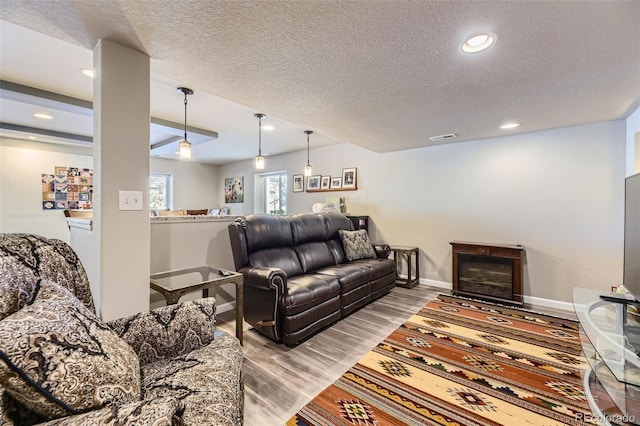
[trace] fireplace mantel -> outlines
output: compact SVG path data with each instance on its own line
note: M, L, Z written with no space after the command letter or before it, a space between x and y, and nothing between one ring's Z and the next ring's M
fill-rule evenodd
M486 243L457 241L452 241L453 267L453 292L460 295L481 298L523 306L522 291L522 268L524 261L525 249L524 245Z

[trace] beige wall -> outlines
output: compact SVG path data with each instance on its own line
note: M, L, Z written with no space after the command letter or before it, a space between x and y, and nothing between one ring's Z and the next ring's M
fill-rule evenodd
M422 278L451 283L451 252L449 241L456 240L521 244L526 246L527 258L523 293L530 297L570 302L573 286L607 289L613 284L619 284L622 277L623 187L625 163L625 126L623 120L526 134L382 154L375 153L349 144L344 144L311 150L311 162L314 166L314 174L338 176L344 167L358 167L358 191L336 193L288 193L289 213L309 212L313 203L325 201L327 196L344 196L351 214L370 215L373 223L372 239L420 247ZM250 161L220 167L220 179L234 175L245 175L246 202L234 209L238 215L252 210L253 169ZM267 158L267 171L287 170L289 178L301 172L306 160L306 151Z

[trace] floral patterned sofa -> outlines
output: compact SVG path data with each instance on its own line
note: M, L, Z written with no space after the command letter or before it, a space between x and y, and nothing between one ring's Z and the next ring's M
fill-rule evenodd
M28 234L0 234L0 424L93 425L173 425L238 425L243 423L244 395L242 373L243 355L238 340L228 334L215 331L215 299L208 298L160 308L104 324L96 315L89 283L83 266L69 245L61 241Z

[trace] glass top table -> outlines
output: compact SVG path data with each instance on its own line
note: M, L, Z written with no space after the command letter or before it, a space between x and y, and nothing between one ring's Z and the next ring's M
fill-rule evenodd
M631 326L632 319L627 317L627 304L601 299L601 295L608 295L603 291L581 288L573 288L573 305L581 327L581 345L585 356L593 372L598 380L598 386L604 390L609 398L623 415L634 421L640 420L640 358L628 340L624 328Z
M176 304L181 297L190 292L202 290L202 298L209 297L209 287L218 287L227 284L234 284L236 289L236 336L243 345L243 278L242 274L207 265L193 267L168 271L151 274L150 279L150 287L163 295L168 305Z

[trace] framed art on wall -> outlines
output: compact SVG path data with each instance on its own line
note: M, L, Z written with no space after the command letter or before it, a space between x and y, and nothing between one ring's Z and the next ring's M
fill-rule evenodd
M320 183L321 177L320 175L317 175L313 176L309 176L307 179L307 191L312 190L319 190L320 188Z
M304 178L302 174L296 174L298 175L293 175L293 192L303 192L304 190Z
M329 189L330 187L330 183L331 177L329 176L322 176L321 180L321 184L320 188L323 189Z
M340 177L332 177L331 180L330 185L330 189L338 189L342 188L342 178Z
M80 209L87 210L92 210L93 180L93 169L61 166L54 166L54 175L48 174L41 174L42 196L42 206L43 210L65 209L78 210Z
M241 177L225 178L225 203L244 203L244 178L242 175Z
M357 189L357 168L344 168L342 174L342 189Z

